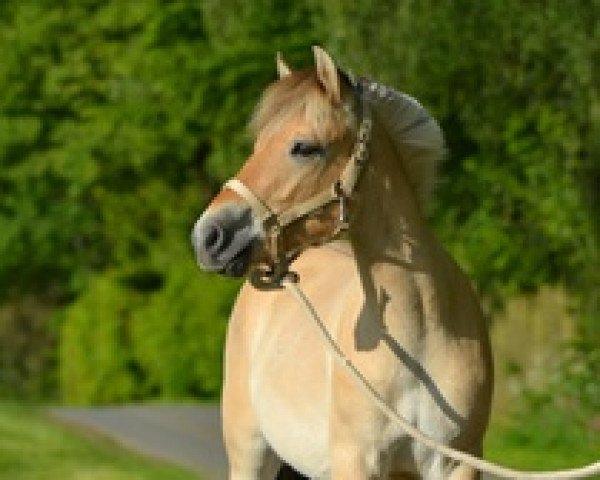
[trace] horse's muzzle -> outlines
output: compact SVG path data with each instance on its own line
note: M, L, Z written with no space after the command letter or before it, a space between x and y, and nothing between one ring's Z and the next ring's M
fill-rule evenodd
M215 211L208 210L196 223L192 231L191 239L198 263L205 271L215 272L235 277L243 276L247 272L251 261L253 249L258 239L254 227L251 210L247 207L242 207L237 206L224 206Z

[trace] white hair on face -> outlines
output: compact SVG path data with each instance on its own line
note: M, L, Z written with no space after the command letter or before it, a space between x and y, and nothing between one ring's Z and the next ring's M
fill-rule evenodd
M417 100L404 93L396 91L391 88L371 81L364 86L364 93L367 103L377 118L387 130L393 142L397 153L401 158L410 184L420 206L423 210L431 196L435 182L437 167L444 157L446 149L442 132L438 124L420 104Z

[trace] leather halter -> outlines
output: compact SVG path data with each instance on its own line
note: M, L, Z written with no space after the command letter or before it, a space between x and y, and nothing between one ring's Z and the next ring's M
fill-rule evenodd
M223 187L234 191L246 201L263 228L265 234L266 248L273 261L273 265L257 269L250 277L253 284L259 288L280 288L283 277L290 273L288 269L290 262L301 252L280 252L279 243L281 233L284 228L298 220L318 211L335 202L339 202L339 214L338 223L333 233L319 244L327 243L349 227L348 200L352 195L358 182L361 172L368 157L368 145L371 138L372 119L363 95L359 93L362 109L362 116L352 154L338 180L334 182L330 188L322 191L300 204L292 206L279 212L274 210L241 181L236 178L229 179Z

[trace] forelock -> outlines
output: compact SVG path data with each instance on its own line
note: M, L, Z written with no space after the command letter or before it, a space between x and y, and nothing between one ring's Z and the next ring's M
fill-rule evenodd
M308 112L310 113L318 112L326 118L334 110L326 100L323 90L319 83L315 67L292 72L291 74L278 80L269 86L265 91L255 110L249 125L249 131L255 139L261 131L275 129L292 116Z

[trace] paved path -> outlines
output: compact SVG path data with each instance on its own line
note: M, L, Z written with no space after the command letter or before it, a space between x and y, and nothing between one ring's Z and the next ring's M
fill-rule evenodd
M223 480L227 479L226 460L221 434L219 406L185 405L145 405L143 406L130 406L95 408L78 408L58 407L50 409L50 414L55 418L65 423L90 430L112 439L123 446L142 453L189 469L200 474L203 480ZM277 478L283 479L297 477L284 475ZM483 480L493 480L493 477L484 475Z
M150 406L131 406L96 408L71 408L59 407L50 409L50 414L55 418L66 423L94 431L112 439L126 447L189 469L198 473L206 480L224 480L226 476L226 459L221 436L219 406L179 405L152 405Z

